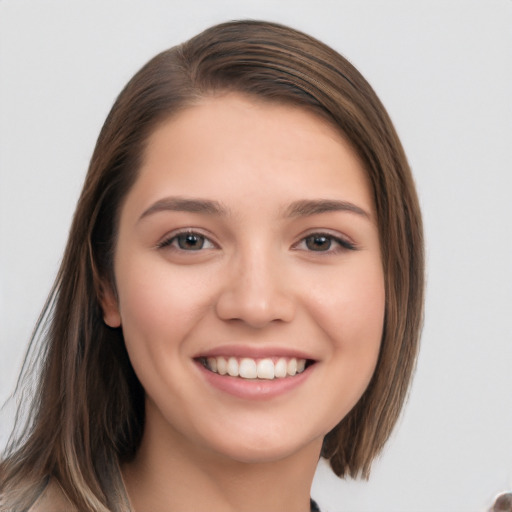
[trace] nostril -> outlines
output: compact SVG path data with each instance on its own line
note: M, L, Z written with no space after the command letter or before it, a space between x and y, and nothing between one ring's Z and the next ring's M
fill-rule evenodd
M227 291L218 298L215 309L218 317L226 321L234 321L241 322L255 328L262 328L272 323L281 322L289 322L293 320L295 312L295 307L293 301L290 297L285 297L275 293L263 294L253 290L244 289Z

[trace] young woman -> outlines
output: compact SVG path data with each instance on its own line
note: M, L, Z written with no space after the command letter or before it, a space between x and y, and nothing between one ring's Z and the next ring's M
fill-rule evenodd
M136 74L119 96L102 129L76 211L62 265L32 343L41 363L41 376L24 433L13 439L0 466L2 510L23 511L296 511L315 509L308 495L319 456L327 458L337 476L368 476L372 460L387 440L404 402L416 357L422 313L423 261L421 217L410 171L396 133L381 103L363 77L343 57L313 38L281 25L246 20L218 25L155 57Z

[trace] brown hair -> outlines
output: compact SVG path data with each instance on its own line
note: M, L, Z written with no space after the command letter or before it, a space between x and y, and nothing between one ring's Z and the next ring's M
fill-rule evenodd
M338 127L362 159L372 185L379 227L386 292L385 324L379 359L371 383L355 407L325 438L322 451L337 475L368 476L371 462L387 440L402 408L415 364L423 309L423 247L421 218L413 181L401 144L385 110L369 84L348 61L326 45L298 31L272 23L245 21L221 24L207 30L187 42L155 56L131 79L116 101L100 133L74 217L65 254L57 279L32 339L30 355L40 339L41 371L29 418L22 435L12 440L0 469L2 492L9 509L25 511L39 494L50 477L56 479L67 496L81 511L129 510L118 464L131 458L139 447L144 421L144 393L127 357L121 330L104 325L100 303L104 282L114 288L113 260L119 211L124 197L136 179L147 139L157 125L207 94L234 90L264 100L291 104L314 111Z

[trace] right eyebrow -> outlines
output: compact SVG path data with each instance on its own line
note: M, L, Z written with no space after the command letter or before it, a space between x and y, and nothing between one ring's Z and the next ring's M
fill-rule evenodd
M220 202L205 199L177 197L168 197L158 200L145 210L139 218L139 221L146 217L158 212L167 211L181 211L186 212L211 214L221 216L225 216L228 214L228 210Z

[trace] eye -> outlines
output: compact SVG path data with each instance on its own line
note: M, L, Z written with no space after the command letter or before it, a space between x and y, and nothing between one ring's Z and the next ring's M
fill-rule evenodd
M166 239L157 245L159 248L170 247L177 250L184 251L198 251L215 248L215 245L205 236L199 233L191 231L186 231L174 235Z
M312 233L301 240L295 247L295 248L308 251L330 253L345 250L355 250L355 245L347 240L327 233Z
M316 235L311 235L305 239L305 244L308 249L314 251L326 251L330 249L332 245L333 241L330 237L323 235L320 234Z

